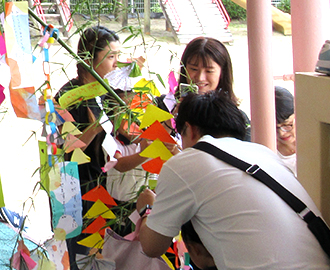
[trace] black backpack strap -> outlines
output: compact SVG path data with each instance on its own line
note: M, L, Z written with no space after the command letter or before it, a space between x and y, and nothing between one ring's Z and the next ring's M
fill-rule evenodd
M226 163L243 171L265 184L265 185L271 189L280 197L297 213L307 222L309 216L310 216L309 212L311 212L304 203L293 194L285 188L264 171L257 165L252 165L224 151L209 143L205 142L199 142L192 147L210 154Z

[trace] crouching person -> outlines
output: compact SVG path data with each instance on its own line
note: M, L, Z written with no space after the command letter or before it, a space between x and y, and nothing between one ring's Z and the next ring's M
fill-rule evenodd
M190 220L202 243L213 258L217 269L329 269L330 261L315 237L308 228L306 223L273 191L250 175L204 152L190 147L201 141L209 143L251 164L257 164L287 189L293 193L307 205L315 214L321 215L310 197L294 176L284 165L276 154L266 147L258 144L244 141L245 125L241 113L234 104L211 92L203 95L190 94L180 104L175 126L182 137L184 151L173 157L165 163L159 176L156 194L147 189L138 197L137 210L142 211L146 205L154 205L149 215L143 215L140 233L140 239L144 252L149 256L154 257L165 253L175 236L179 234L181 226Z

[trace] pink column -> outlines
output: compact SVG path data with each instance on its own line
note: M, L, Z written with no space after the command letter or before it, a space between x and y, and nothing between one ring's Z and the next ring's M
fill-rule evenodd
M272 26L271 1L261 0L247 0L247 22L248 36L249 58L250 97L251 111L252 141L262 144L275 151L276 147L276 133L274 89L273 82L272 43Z
M291 10L292 32L293 60L293 66L294 72L313 72L318 58L318 55L323 44L329 36L325 36L329 31L329 0L291 0Z

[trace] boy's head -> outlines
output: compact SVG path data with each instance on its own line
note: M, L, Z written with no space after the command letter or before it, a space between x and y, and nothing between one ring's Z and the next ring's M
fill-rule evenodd
M201 241L198 235L194 229L192 224L191 221L186 222L188 223L183 224L181 228L181 232L182 238L185 244L189 254L191 258L195 265L201 269L204 269L210 267L214 267L215 265L213 258L209 252L207 250Z
M196 94L190 93L185 97L179 105L178 114L176 120L176 125L177 131L181 134L184 148L190 147L198 139L197 136L192 136L193 141L187 141L191 138L189 131L191 130L187 127L192 127L192 130L197 132L199 136L209 135L216 138L225 137L232 137L243 140L245 135L246 129L245 121L241 112L233 102L222 96L218 95L215 91L211 91L204 94Z

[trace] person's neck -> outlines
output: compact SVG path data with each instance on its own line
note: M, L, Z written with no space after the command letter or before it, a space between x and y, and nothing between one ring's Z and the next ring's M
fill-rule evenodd
M295 143L293 144L288 145L280 143L278 143L277 146L277 150L284 156L288 156L293 154L296 153L296 148Z

